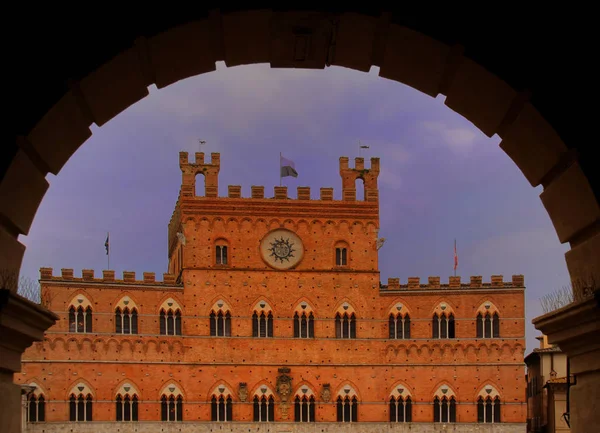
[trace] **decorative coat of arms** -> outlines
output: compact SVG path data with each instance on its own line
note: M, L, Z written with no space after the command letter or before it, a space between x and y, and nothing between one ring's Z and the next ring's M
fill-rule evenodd
M322 400L327 403L328 402L330 401L331 397L331 395L330 384L325 384L324 383L323 388L321 395Z
M240 382L239 387L238 396L241 402L245 402L247 398L248 394L247 384L243 382Z
M278 370L280 374L277 378L276 386L276 390L280 397L282 402L287 402L292 390L292 378L286 373L290 373L290 368L284 367Z

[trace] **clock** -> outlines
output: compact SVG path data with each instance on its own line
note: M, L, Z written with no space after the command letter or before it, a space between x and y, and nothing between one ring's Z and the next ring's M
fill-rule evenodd
M275 229L267 234L261 241L260 246L261 256L266 263L273 268L283 270L293 268L303 259L304 247L301 240L298 235L291 231L286 229Z

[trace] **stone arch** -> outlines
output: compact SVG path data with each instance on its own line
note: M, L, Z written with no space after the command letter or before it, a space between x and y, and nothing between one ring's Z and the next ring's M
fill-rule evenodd
M507 77L495 75L498 65L489 70L468 56L469 48L451 47L443 41L457 39L428 36L433 32L419 27L413 30L391 20L390 15L374 16L364 12L339 14L335 53L321 59L285 60L290 49L269 50L271 39L261 30L286 16L267 9L242 14L217 11L213 18L189 22L141 40L151 61L141 67L137 48L129 48L128 42L116 44L119 49L110 49L106 58L97 53L93 65L101 65L95 70L83 69L80 81L57 97L39 104L44 109L19 122L25 125L3 169L0 188L11 193L3 196L1 205L10 204L3 212L1 253L10 269L20 269L24 246L18 240L19 234L27 235L36 211L48 185L44 178L49 173L58 174L68 159L91 134L90 125L102 126L116 115L148 94L148 86L154 84L161 88L187 77L214 70L214 61L224 60L228 66L270 61L273 66L322 67L333 65L368 71L373 62L381 67L380 75L409 85L433 97L443 93L447 106L467 118L487 136L498 134L502 139L501 147L515 163L532 186L543 185L542 200L554 225L560 242L571 244L566 259L572 280L598 275L597 259L600 254L600 237L598 233L598 197L594 191L593 177L584 171L575 152L571 152L553 126L560 121L555 117L545 118L539 110L544 97L531 101L528 94L518 90ZM189 33L196 35L199 46L208 46L207 40L217 37L226 49L200 51L207 54L199 60L190 61L184 57L173 63L171 53L179 51L159 48L166 46L188 46ZM562 136L570 137L573 148L578 137L566 127ZM378 41L371 44L356 44L357 40ZM241 34L248 27L254 31ZM110 86L121 81L124 85Z
M141 394L139 388L129 379L123 379L114 389L113 396L115 397L120 394L120 395L124 396L128 394L132 396L136 395L140 401L141 399Z
M96 399L96 393L94 389L87 380L83 379L79 379L71 383L73 384L69 387L67 387L67 392L65 400L68 401L70 396L73 394L77 396L77 395L82 394L85 396L89 394L94 399Z
M453 396L458 402L458 397L456 393L452 387L448 382L444 380L439 382L431 391L431 397L432 399L436 397L441 398L446 397L449 399Z
M273 396L275 399L275 394L273 390L273 386L265 380L262 380L255 385L252 389L248 396L250 400L257 396L262 397L263 395L268 398L268 397Z
M44 395L47 399L48 395L46 389L42 386L40 384L41 381L34 377L32 380L27 383L28 386L33 387L35 388L32 392L32 393L35 397L39 397L40 395Z
M223 380L218 380L210 387L206 397L206 401L210 402L213 396L218 396L222 395L226 397L230 396L232 400L237 400L237 396L233 388L227 381Z
M356 311L349 300L345 299L340 302L337 307L334 311L334 316L338 313L342 316L345 312L349 315L354 314L358 319L358 313L357 315Z
M393 397L397 398L400 397L404 398L411 397L414 401L414 396L412 388L408 386L404 381L397 381L394 385L390 387L390 390L388 398Z
M566 255L572 278L598 272L593 260L599 250L597 232L588 229L598 222L598 200L586 173L552 126L529 99L529 94L514 89L500 78L468 57L462 49L454 50L448 45L427 35L391 22L382 39L377 42L387 47L378 62L381 67L380 75L406 84L433 97L446 94L445 105L467 118L487 136L498 134L502 139L501 147L517 165L532 186L543 184L545 190L542 196L562 244L579 237L573 245L579 251ZM246 25L229 25L218 36L249 49L225 50L220 54L208 49L202 62L191 64L187 58L175 63L161 51L150 50L152 73L144 76L141 65L127 80L127 90L107 84L116 82L129 68L123 69L123 65L139 64L135 49L125 49L111 57L96 70L83 75L77 87L82 89L82 99L74 97L74 90L68 90L40 116L30 120L22 138L28 144L11 157L2 183L6 189L25 184L33 193L23 195L33 206L15 205L4 224L16 241L18 233L27 234L37 207L47 188L34 188L39 182L24 180L28 177L40 179L48 172L56 175L76 149L91 136L90 124L101 126L119 113L149 94L147 86L153 83L161 88L187 77L215 70L215 61L224 60L228 67L244 64L269 62L281 66L280 52L268 49L270 41L258 30L242 38L233 35L240 28L262 28L285 16L266 9L245 14L218 13L215 18L220 22L236 22ZM317 60L318 66L335 65L362 71L369 71L374 46L355 47L356 38L371 40L381 24L373 15L338 13L342 31L336 41L336 54L330 59ZM189 38L189 31L196 35L200 44L209 39L216 26L207 18L168 28L150 38L149 42L184 44ZM577 195L582 212L567 212L569 205L565 196ZM17 241L2 245L6 252L12 251L17 258L22 256L23 248ZM27 170L20 176L11 175L25 165ZM31 151L40 159L37 163L31 163ZM18 269L21 261L17 259L10 262ZM413 68L402 68L405 63L412 64ZM187 56L187 51L181 50L181 56ZM283 62L291 67L295 62Z
M263 311L266 313L270 312L274 315L275 313L272 307L272 303L269 302L266 297L260 297L259 299L252 304L251 310L251 314L255 312L259 313Z
M183 316L183 312L184 313L180 303L171 295L165 295L164 299L159 305L157 312L158 314L163 309L166 313L167 312L171 309L174 313L178 308Z
M71 299L67 306L67 310L72 306L76 308L76 309L81 306L84 310L90 307L93 311L94 309L92 301L90 301L91 297L82 290L79 290Z
M309 399L312 395L316 400L317 396L314 390L315 388L309 381L303 380L297 384L296 389L291 398L292 401L297 396L301 398L305 395Z
M120 294L115 300L112 304L114 305L113 309L120 308L122 310L125 308L129 308L131 311L134 307L140 314L140 308L131 295L127 292L123 293L125 294Z
M304 296L300 298L293 304L295 306L294 307L291 314L297 313L302 314L303 312L308 313L306 314L311 313L315 314L314 308L311 302Z
M448 316L449 314L453 314L456 318L456 314L453 307L451 302L447 301L444 297L444 299L439 301L430 311L430 316L433 316L433 314L437 314L440 315L444 313Z
M474 312L474 316L475 316L479 313L483 314L484 315L489 312L492 315L497 312L499 316L500 314L501 316L500 311L493 301L492 301L487 298L485 298L476 309Z
M352 381L348 380L344 380L337 386L336 390L333 394L333 400L337 399L338 395L344 398L347 396L351 398L355 396L359 402L362 401L358 388Z
M185 392L181 386L177 382L173 380L169 380L161 387L158 396L159 400L162 395L166 395L168 397L172 395L175 397L181 395L184 400L186 400Z
M218 311L222 311L224 313L228 311L231 313L232 311L231 305L221 296L214 300L211 306L208 310L207 315L208 316L211 312L218 313Z
M411 315L411 311L410 307L408 307L405 301L401 298L397 298L388 308L388 316L391 314L395 315L399 314L402 316Z

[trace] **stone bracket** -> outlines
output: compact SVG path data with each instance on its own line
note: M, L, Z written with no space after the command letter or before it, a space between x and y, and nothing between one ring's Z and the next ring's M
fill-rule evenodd
M11 292L7 289L0 289L0 370L6 370L10 372L21 372L21 354L34 342L43 340L44 332L58 321L59 316L39 305Z

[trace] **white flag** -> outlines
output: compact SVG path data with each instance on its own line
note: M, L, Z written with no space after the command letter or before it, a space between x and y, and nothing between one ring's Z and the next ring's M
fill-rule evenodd
M283 177L292 176L297 178L298 174L295 168L295 165L293 161L285 158L282 156L280 156L280 176Z

